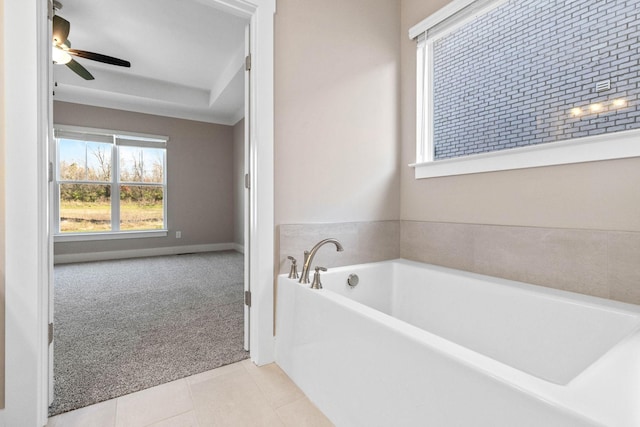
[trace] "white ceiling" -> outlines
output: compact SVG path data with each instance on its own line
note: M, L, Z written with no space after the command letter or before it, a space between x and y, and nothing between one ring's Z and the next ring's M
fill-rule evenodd
M73 48L99 53L130 61L131 68L118 67L80 58L74 58L92 73L96 80L86 81L63 65L54 65L55 100L231 125L244 116L244 39L246 20L214 8L201 0L111 0L107 1L61 0L63 7L56 13L71 23L69 38Z

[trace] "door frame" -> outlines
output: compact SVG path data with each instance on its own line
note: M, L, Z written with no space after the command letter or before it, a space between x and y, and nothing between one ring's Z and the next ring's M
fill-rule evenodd
M243 324L244 332L244 341L243 346L246 351L250 351L250 304L247 304L247 293L251 294L250 277L250 251L251 241L248 231L251 220L250 202L250 190L247 179L248 173L251 169L250 156L250 131L249 131L251 96L250 69L247 65L246 58L250 58L251 52L251 42L250 38L251 30L251 24L247 24L245 28L245 60L243 76L244 76L244 99L243 146L242 173L243 171L242 196L242 205L243 209L242 218L243 223L242 228L244 261L243 276L243 288L245 297L244 302L244 320Z
M251 53L251 70L248 83L250 88L248 100L245 105L245 137L248 150L245 154L249 175L248 210L248 226L245 230L245 243L249 243L244 255L248 257L249 283L251 294L251 305L249 311L249 343L251 360L258 365L263 365L274 361L275 340L273 332L274 306L274 85L274 17L276 9L276 0L194 0L249 19L249 49Z
M48 1L3 0L4 16L3 29L4 53L3 57L5 118L4 142L5 156L5 245L5 344L5 409L0 410L0 426L8 425L43 426L47 423L48 401L48 361L49 269L53 261L49 252L48 173L48 143L52 121L48 111L51 95L48 74L51 66L48 12ZM273 75L273 57L275 0L194 0L250 19L252 56L249 156L251 160L250 177L250 217L248 233L250 237L250 280L252 291L252 304L250 311L251 360L259 365L274 361L274 338L273 334L274 210L273 156L274 152Z

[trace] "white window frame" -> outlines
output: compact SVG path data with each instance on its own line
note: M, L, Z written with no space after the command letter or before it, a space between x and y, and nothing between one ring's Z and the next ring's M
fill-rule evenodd
M53 165L54 203L54 242L67 242L105 240L158 237L164 237L168 236L167 219L167 149L168 137L148 134L64 125L54 125L55 132L53 152L55 153L55 161ZM60 216L60 184L64 184L59 175L59 160L58 140L66 136L72 139L89 141L104 142L105 139L110 139L112 144L111 158L112 166L111 180L107 183L95 181L82 182L89 184L103 184L111 186L111 222L112 230L104 232L91 232L61 233L59 220ZM119 171L119 154L120 146L151 147L164 149L163 161L164 165L163 178L161 183L147 184L163 187L163 228L154 230L121 231L119 228L120 224L120 185L124 184L137 185L148 185L144 183L121 181Z
M415 179L449 176L548 166L635 157L640 157L640 129L590 136L497 151L439 160L434 160L433 121L433 45L434 41L505 2L507 0L454 0L409 30L409 38L417 41L416 66L416 162L408 165L415 169Z

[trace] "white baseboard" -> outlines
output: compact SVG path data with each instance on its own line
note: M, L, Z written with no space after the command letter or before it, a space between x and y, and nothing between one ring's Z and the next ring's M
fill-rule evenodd
M122 259L144 257L168 255L230 250L235 250L239 252L244 253L242 245L235 243L217 243L213 244L191 245L141 249L83 253L54 255L54 264L60 264L95 261Z

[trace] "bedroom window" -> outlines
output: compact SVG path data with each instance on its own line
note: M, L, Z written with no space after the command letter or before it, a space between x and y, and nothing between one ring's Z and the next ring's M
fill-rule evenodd
M614 0L548 1L524 0L455 0L409 30L409 36L417 41L417 137L416 178L422 178L640 156L640 150L635 142L640 135L640 11L640 0L621 2Z
M56 166L54 175L55 213L55 227L56 241L140 237L166 236L166 148L167 138L140 134L129 134L113 131L56 126L55 133Z

